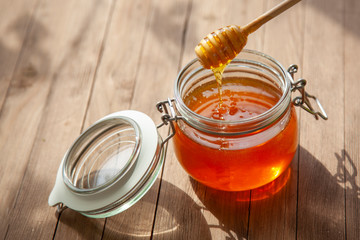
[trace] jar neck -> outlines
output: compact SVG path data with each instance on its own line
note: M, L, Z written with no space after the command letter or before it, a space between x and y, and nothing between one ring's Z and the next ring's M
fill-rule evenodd
M209 118L198 114L193 111L184 103L184 99L189 92L194 88L210 81L216 81L211 70L203 68L199 61L195 59L188 64L180 71L175 84L175 92L176 106L178 113L187 124L201 131L213 134L226 135L248 134L260 130L269 126L278 120L288 108L291 101L291 89L290 74L274 59L262 53L251 50L244 50L239 54L238 59L234 59L226 68L223 74L224 78L229 77L243 77L255 79L271 85L281 91L281 96L275 105L266 111L256 116L235 121L219 120Z

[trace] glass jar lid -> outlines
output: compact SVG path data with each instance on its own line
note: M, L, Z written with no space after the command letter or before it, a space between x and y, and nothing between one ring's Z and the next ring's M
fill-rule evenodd
M75 141L65 155L59 168L55 185L49 197L49 206L62 204L89 217L106 217L114 215L129 208L146 193L155 181L163 164L164 152L161 146L162 140L153 121L146 114L136 111L128 110L111 114L99 120L82 133Z

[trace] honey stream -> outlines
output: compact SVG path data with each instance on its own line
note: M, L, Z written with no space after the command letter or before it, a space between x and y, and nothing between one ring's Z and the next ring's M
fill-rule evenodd
M223 99L222 94L223 96L222 89L222 80L223 76L222 76L225 69L228 64L228 63L226 64L222 64L218 67L214 68L215 67L211 67L211 69L213 72L217 83L218 93L219 102L218 105L217 112L216 112L219 117L219 119L224 120L224 118L222 115L223 112L227 110L225 109L224 108L223 103Z

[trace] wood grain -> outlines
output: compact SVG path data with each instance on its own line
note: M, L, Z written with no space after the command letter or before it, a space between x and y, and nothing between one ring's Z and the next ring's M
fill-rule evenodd
M345 235L344 183L336 179L339 164L335 154L341 153L344 145L344 87L343 48L344 40L343 36L344 2L315 0L306 2L303 75L308 79L307 91L320 99L329 116L329 121L315 121L310 114L301 114L301 122L299 170L298 211L298 218L297 235L298 239L343 239Z
M140 63L143 52L142 52L145 39L149 33L149 20L155 6L151 1L117 1L114 7L113 14L111 19L109 31L106 37L106 41L103 56L96 75L96 79L85 121L85 126L89 125L98 119L110 113L123 110L132 109L136 109L131 106L133 98L139 70L142 67ZM139 239L148 238L151 234L158 189L158 182L144 198L132 207L119 215L107 219L103 234L103 239L128 239L135 238ZM152 102L154 107L156 102Z
M345 146L342 152L336 154L340 166L341 166L339 178L344 180L346 184L346 235L347 239L360 239L360 218L359 214L360 210L360 179L359 175L360 163L360 105L354 102L358 99L360 86L358 74L358 70L360 67L360 63L358 59L358 53L360 53L359 38L360 40L360 29L355 23L360 23L360 2L355 0L345 0L345 15L344 34L345 38L344 49L344 66L345 94L344 98L345 134Z
M184 25L187 14L189 1L160 1L158 0L153 2L153 7L149 21L148 32L144 41L143 52L139 63L139 67L134 94L131 105L131 109L135 109L143 112L150 116L157 124L161 122L160 118L161 114L156 110L155 105L158 101L162 101L173 96L173 84L176 77L181 55L182 35L184 31ZM165 183L162 181L154 185L148 195L153 195L152 201L146 200L141 203L142 210L136 221L140 223L139 227L145 223L147 228L142 235L138 235L137 238L168 238L172 236L172 232L177 228L177 222L173 217L178 213L178 209L168 208L164 205L159 205L157 201L158 196L159 186L163 187ZM153 226L155 221L158 216L163 216L170 217L170 220L164 224ZM160 135L164 137L167 135L167 128L165 127L159 130ZM148 219L148 212L152 213L153 219ZM149 220L145 222L143 216ZM157 194L154 196L155 188ZM167 22L162 20L167 18Z
M9 69L15 73L10 73L11 83L7 91L5 83L3 86L7 92L5 101L1 110L0 122L0 130L1 136L0 141L1 163L0 188L2 190L0 215L2 220L0 223L1 237L4 237L9 227L9 217L14 206L17 196L19 187L26 168L28 157L30 153L38 124L42 108L44 104L49 84L44 79L46 69L42 66L44 58L41 47L34 40L29 32L27 35L26 46L23 47L21 58L15 69ZM15 14L20 14L12 20L19 24L20 29L14 32L17 34L23 35L22 31L33 31L37 24L35 20L31 19L31 12L25 11L14 11ZM38 26L38 34L44 33L42 26ZM10 62L15 60L10 58ZM5 72L5 77L9 74ZM27 23L31 20L32 24ZM34 12L34 9L29 10ZM22 44L22 39L19 43Z
M32 17L37 5L37 0L22 2L24 1L0 1L0 15L2 19L6 19L6 21L0 21L0 37L1 35L0 45L0 111L7 94L8 89L18 60L21 55L21 51L24 44L24 40L32 23Z
M247 237L248 216L249 202L241 199L249 199L249 192L235 193L227 193L210 189L190 179L186 172L182 169L173 152L172 144L170 144L164 170L156 219L154 231L154 239L161 239L239 239ZM223 1L193 1L191 5L191 10L186 28L186 32L181 66L183 66L189 61L195 57L194 48L196 45L204 36L218 28L232 24L241 24L263 12L262 3L251 1L238 1L226 2L233 7L230 9L221 8ZM261 46L263 30L260 30L253 35L253 39L249 40L249 47L256 48L256 46ZM166 233L160 234L163 230L160 229L170 229Z
M122 110L129 109L133 97L137 74L140 67L139 62L142 54L144 39L148 31L149 18L152 6L151 1L116 1L113 10L113 15L109 23L109 31L106 37L106 41L104 44L104 49L98 69L88 108L84 127L87 127L97 120L106 115L113 112Z
M102 41L104 31L111 2L69 1L64 2L42 2L36 13L33 26L29 34L26 47L10 90L4 109L9 111L3 117L1 124L8 128L17 141L9 139L14 144L20 141L16 146L21 146L14 156L9 155L3 160L13 159L4 163L8 174L12 174L10 188L11 192L19 192L10 213L11 217L7 234L7 239L49 239L53 237L56 225L55 209L48 206L47 199L53 186L58 167L66 150L79 133L84 115ZM97 235L95 229L86 231L87 236L101 236L102 227ZM68 236L72 236L70 230L62 233ZM21 110L21 118L14 118ZM82 228L87 226L85 220L82 224ZM83 9L79 13L78 8Z
M156 123L160 123L160 115L155 108L156 102L173 96L173 84L179 69L195 57L194 47L207 34L219 28L233 24L242 26L277 4L282 0L206 0L166 1L160 0L144 1L108 0L104 1L86 0L27 0L0 0L0 188L0 239L307 239L360 239L360 181L359 174L360 160L359 142L360 109L358 94L360 87L358 79L360 32L359 28L360 4L358 0L304 0L250 35L246 48L259 50L275 58L286 67L293 63L299 64L300 71L295 75L296 79L303 77L307 80L307 91L318 96L329 116L329 121L316 120L308 113L299 109L300 146L291 166L290 178L278 193L262 200L256 200L259 195L256 190L236 193L229 193L212 190L190 179L177 161L170 142L162 174L142 200L123 213L107 219L91 219L71 210L64 211L58 221L54 208L48 206L47 200L54 183L58 167L65 151L84 128L108 113L126 109L135 109L148 114ZM161 128L159 133L166 137L167 129Z
M8 95L12 92L8 91L19 57L21 54L24 43L24 39L27 35L32 21L33 12L35 11L37 1L27 1L24 5L23 1L0 1L0 16L7 21L0 21L0 99L0 120L8 118L5 115L9 113L13 107L13 103L7 103L3 110L4 103L8 96L12 102L12 98ZM0 169L0 188L2 191L0 198L0 220L0 238L4 238L8 227L8 217L16 197L18 184L21 178L21 174L13 180L9 179L12 175L7 173L5 171L12 168L12 163L8 165L4 163ZM12 118L10 121L0 128L0 150L1 156L0 163L8 161L7 157L15 157L16 153L11 150L6 150L6 142L11 140L11 131L8 132L9 125L5 125L12 122ZM29 136L33 137L31 132Z
M250 211L249 238L252 239L296 239L296 219L297 205L298 151L294 157L289 169L290 177L287 181L285 186L278 192L274 195L262 200L252 199ZM300 71L295 75L295 79L300 78L301 76L304 28L304 5L300 3L265 25L264 43L263 52L271 56L277 60L286 68L291 64L295 64L299 65ZM272 1L267 1L267 8L270 8L282 1L278 0ZM287 173L289 172L284 172L284 179ZM298 110L298 118L301 117ZM274 182L279 184L278 180Z

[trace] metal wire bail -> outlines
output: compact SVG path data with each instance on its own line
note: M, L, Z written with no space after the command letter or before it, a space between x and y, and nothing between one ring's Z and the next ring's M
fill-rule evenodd
M294 64L293 64L287 70L291 76L291 91L293 92L297 90L300 92L301 96L294 97L292 101L295 106L298 106L305 110L311 114L314 115L315 119L318 120L320 115L320 117L325 120L329 119L325 111L320 102L315 96L308 94L305 90L306 80L304 79L299 79L299 80L295 82L294 79L294 75L298 70L298 66ZM321 111L316 111L312 106L310 99L314 100L317 106L317 108Z
M176 115L173 103L174 102L177 100L173 99L168 98L167 100L159 102L156 105L157 110L162 113L162 118L161 116L162 122L156 127L159 128L165 125L170 125L170 131L169 135L165 138L162 144L163 145L171 138L175 135L175 128L173 122L174 121L178 121L176 120L183 118L181 117Z

